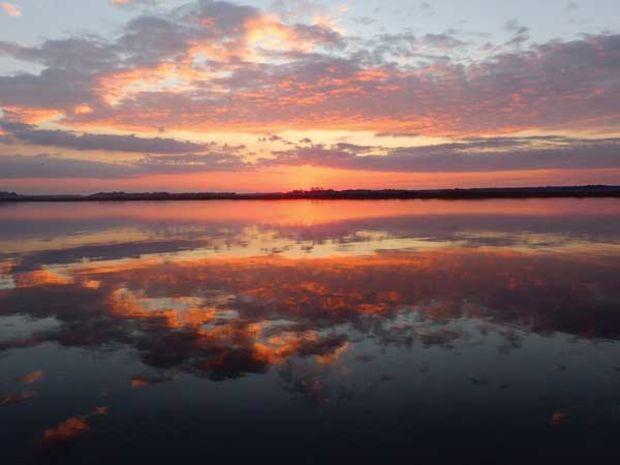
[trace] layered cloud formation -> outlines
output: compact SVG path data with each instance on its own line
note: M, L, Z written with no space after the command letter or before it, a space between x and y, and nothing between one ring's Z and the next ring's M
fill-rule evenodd
M156 2L140 2L147 9L133 9L128 22L110 37L80 34L29 45L7 40L0 42L0 55L24 63L24 71L0 76L2 178L55 176L56 166L69 177L139 176L150 172L221 171L268 169L278 166L309 166L360 171L440 173L554 169L618 169L617 137L620 127L620 35L614 33L584 34L571 39L530 44L528 28L515 19L504 25L510 40L499 43L474 39L458 29L416 35L410 30L361 36L348 33L332 18L317 15L307 22L295 22L285 10L275 13L227 2L200 0L173 9L149 8ZM294 141L275 135L289 132L299 136ZM127 7L139 2L113 1L115 5ZM42 159L46 169L34 169ZM339 131L339 138L324 136Z
M133 136L98 136L87 134L81 136L53 131L34 131L33 140L48 140L48 144L55 147L89 147L102 149L110 145L110 150L141 151L141 147L152 147L151 153L127 163L116 163L76 159L43 154L28 156L0 156L0 167L4 177L22 178L30 173L38 177L67 177L110 178L155 173L185 173L215 171L232 172L289 166L318 166L339 169L365 171L432 173L494 172L499 171L555 169L620 169L619 140L614 138L594 140L557 137L467 139L462 142L419 147L398 147L387 150L384 155L367 155L368 151L385 149L351 144L295 146L289 150L274 152L274 158L263 158L253 162L243 161L238 147L214 146L209 153L174 153L185 144L194 147L192 143L183 143L169 139L144 139Z

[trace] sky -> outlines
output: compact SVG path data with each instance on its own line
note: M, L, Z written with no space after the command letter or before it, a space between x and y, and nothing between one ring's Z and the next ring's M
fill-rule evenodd
M247 0L242 2L202 0L20 0L0 3L0 190L27 193L82 193L104 191L216 191L257 192L315 188L424 188L601 184L620 184L620 7L616 0L470 0L403 0L379 1Z

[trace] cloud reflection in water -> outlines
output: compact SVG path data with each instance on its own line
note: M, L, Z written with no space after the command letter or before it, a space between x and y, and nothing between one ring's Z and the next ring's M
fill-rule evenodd
M329 203L277 203L266 218L227 214L215 202L213 217L202 213L203 205L184 205L176 217L165 209L159 222L148 204L141 210L126 204L104 206L101 214L79 219L82 227L67 237L64 223L71 214L61 206L56 222L51 214L42 230L18 243L12 236L35 206L22 206L0 215L9 219L8 231L0 240L13 245L1 264L0 321L14 321L0 339L0 351L13 357L51 344L60 350L86 349L104 356L110 350L126 353L139 364L116 388L158 393L168 385L185 385L191 377L205 382L246 379L259 384L254 375L266 376L286 398L316 403L397 402L381 392L416 389L421 400L434 397L432 384L461 386L441 409L446 418L478 399L472 388L510 392L514 383L523 383L514 400L516 405L546 405L544 425L563 425L580 416L562 410L572 402L532 397L538 382L534 371L509 372L494 363L484 366L476 357L528 355L538 346L557 347L558 358L544 352L539 361L553 378L570 375L578 392L587 378L582 357L600 361L616 352L620 328L620 210L614 201L587 201L587 208L571 208L571 201L545 200L512 204L508 202L362 202L369 214L363 215L356 201L338 219ZM305 224L303 216L285 218L296 210L314 213L315 220ZM447 365L439 360L456 356L464 363ZM42 381L35 370L25 380ZM45 381L54 374L46 368Z

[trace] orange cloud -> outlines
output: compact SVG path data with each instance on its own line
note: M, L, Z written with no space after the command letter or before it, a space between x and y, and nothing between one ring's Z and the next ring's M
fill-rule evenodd
M13 17L20 17L22 16L22 12L20 7L12 3L8 2L2 2L1 4L0 2L0 7L9 15Z
M203 77L203 73L182 63L164 62L152 67L135 68L111 73L100 77L97 91L103 100L110 105L115 105L125 98L143 92L155 90L174 93L188 88L191 80ZM75 112L76 114L83 115L91 113L93 108L88 107L86 111Z
M185 48L174 61L163 61L154 66L131 68L99 76L97 92L107 104L116 105L124 99L143 92L153 91L172 93L189 92L197 90L195 86L196 81L206 82L240 66L239 60L250 61L260 60L261 50L268 49L272 51L294 50L308 52L321 43L322 37L318 34L314 34L307 29L302 29L282 23L277 17L261 13L247 18L241 26L241 32L215 40L201 37L187 41ZM202 58L218 61L217 69L206 69L195 62ZM207 16L200 18L200 24L207 28L218 28L215 19ZM218 91L218 86L214 85L213 90ZM122 1L118 4L125 4L130 2ZM229 89L222 88L225 93ZM81 115L89 112L76 113ZM315 27L320 31L320 26Z
M74 108L74 113L79 115L83 114L87 114L93 111L92 107L91 107L88 105L79 105Z
M17 276L16 283L18 287L31 287L45 285L66 285L72 283L73 281L70 277L64 276L49 270L38 270L33 272L23 273Z
M54 120L64 116L64 111L50 108L41 108L21 106L13 106L9 105L7 106L1 106L6 118L7 117L12 120L14 120L29 124L38 124Z

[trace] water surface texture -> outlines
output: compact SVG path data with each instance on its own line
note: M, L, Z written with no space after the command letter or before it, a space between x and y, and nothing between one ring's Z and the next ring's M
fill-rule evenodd
M568 454L620 454L620 201L611 199L471 201L255 201L28 204L0 205L0 439L2 463L337 463L355 456L360 462L381 463L445 462L474 463L487 456L506 462Z

